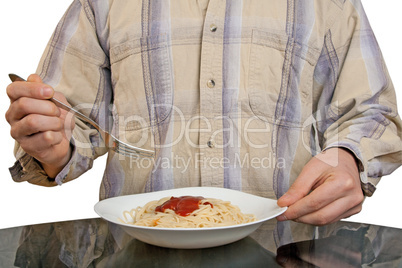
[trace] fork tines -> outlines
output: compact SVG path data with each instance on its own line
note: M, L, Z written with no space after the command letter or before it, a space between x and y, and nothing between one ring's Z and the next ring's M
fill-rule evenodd
M119 154L127 156L131 158L142 157L146 157L151 158L153 157L153 153L152 151L142 150L138 148L135 148L123 143L119 142L116 140L115 139L113 149Z

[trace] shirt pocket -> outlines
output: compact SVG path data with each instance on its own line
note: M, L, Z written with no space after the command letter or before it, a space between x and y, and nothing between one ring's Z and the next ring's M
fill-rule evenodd
M259 30L253 30L250 51L250 64L248 84L248 94L250 107L255 116L264 121L274 124L280 124L287 127L300 127L302 121L306 110L305 104L311 107L311 100L307 99L311 96L314 67L319 57L320 51L303 44L284 34L273 33Z
M127 41L111 50L112 77L115 93L115 104L121 106L118 110L119 114L134 115L144 115L143 119L148 123L148 127L163 122L168 117L171 112L173 104L173 73L172 68L170 46L166 35L159 35L157 36L149 36ZM132 125L134 129L140 127ZM146 106L145 113L143 107Z
M112 48L110 55L112 78L114 93L113 113L114 123L115 134L120 137L124 134L128 142L133 141L144 140L144 136L149 137L151 132L166 122L170 116L173 106L173 72L172 68L170 42L167 35L157 35L155 36L147 36L126 41Z

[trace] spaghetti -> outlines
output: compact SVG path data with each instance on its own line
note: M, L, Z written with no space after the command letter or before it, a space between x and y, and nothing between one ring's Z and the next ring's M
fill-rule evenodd
M129 211L124 211L123 216L124 220L120 220L124 223L140 226L168 228L200 228L226 226L251 222L256 220L255 216L251 214L243 214L238 207L232 204L228 201L223 201L219 199L208 198L188 196L180 197L167 197L159 200L148 202L145 206L136 208Z

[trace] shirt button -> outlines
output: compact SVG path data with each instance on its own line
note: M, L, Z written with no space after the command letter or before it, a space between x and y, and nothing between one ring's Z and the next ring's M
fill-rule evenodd
M216 32L217 28L218 27L214 24L211 24L210 27L210 31L212 32Z
M215 84L214 79L213 81L212 79L208 81L207 84L208 87L211 88L215 87Z
M207 146L210 148L214 148L215 146L215 142L213 140L209 140L207 143Z

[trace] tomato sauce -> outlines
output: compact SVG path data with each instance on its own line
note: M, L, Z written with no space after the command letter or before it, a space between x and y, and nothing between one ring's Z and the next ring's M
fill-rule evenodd
M205 197L197 196L182 196L180 197L172 197L161 205L156 207L155 210L157 212L165 212L166 209L170 209L172 210L177 214L181 216L188 216L194 211L198 209L201 202L204 198ZM206 202L203 204L207 204L213 207L213 206L210 202Z

